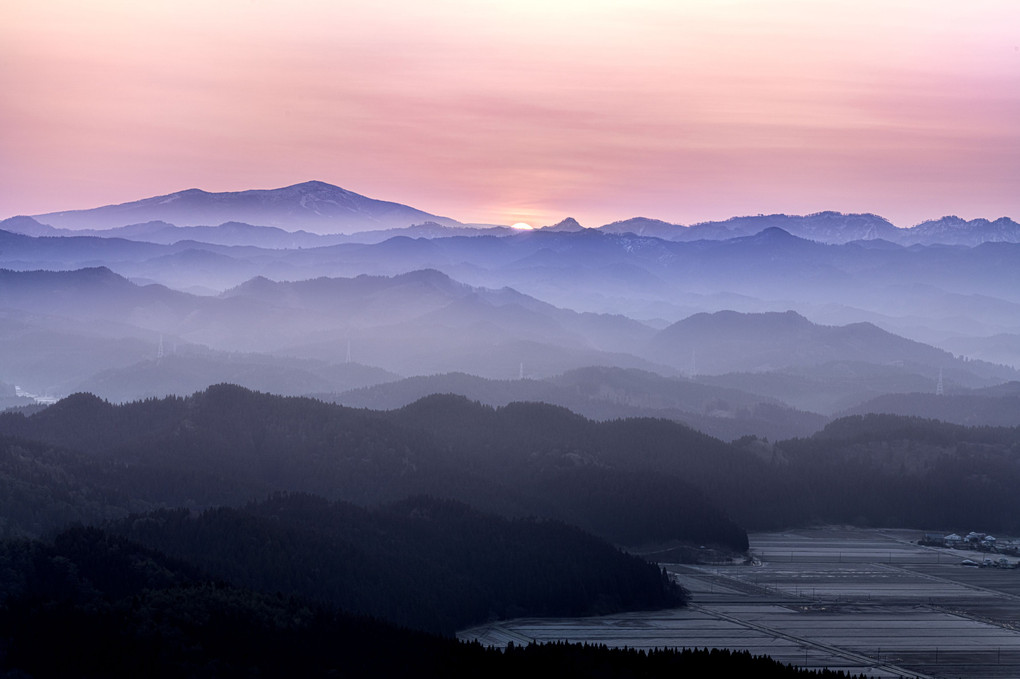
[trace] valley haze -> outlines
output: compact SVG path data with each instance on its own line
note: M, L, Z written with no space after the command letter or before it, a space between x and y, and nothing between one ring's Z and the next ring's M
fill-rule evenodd
M748 531L830 523L1020 533L1016 458L1020 436L1020 226L1012 221L945 217L904 230L873 214L760 215L685 226L640 217L587 229L570 217L543 229L469 224L314 181L278 189L215 194L194 190L93 209L13 217L0 222L0 409L1 563L0 632L13 652L11 667L58 671L31 640L66 623L56 602L33 614L35 603L75 592L68 612L120 610L127 598L177 596L217 617L227 610L268 610L264 598L280 592L341 616L297 623L306 639L366 614L382 621L361 649L371 667L385 667L388 646L413 647L386 624L442 635L497 619L601 614L686 606L690 596L676 578L613 545L663 563L747 560ZM224 626L178 629L179 607L153 602L133 625L208 645ZM235 666L296 665L290 641L258 654L220 650L211 656ZM270 620L244 613L264 633L303 620L279 598ZM105 638L125 636L112 622L92 622ZM304 662L334 664L334 652L320 648ZM120 658L145 654L123 641ZM42 632L21 634L27 615ZM129 573L123 586L108 581L113 572ZM208 591L202 577L227 583Z
M1003 677L1020 673L1016 577L1020 539L1020 11L1016 0L727 0L469 1L199 0L5 0L0 29L0 676L25 677L252 676L437 677Z

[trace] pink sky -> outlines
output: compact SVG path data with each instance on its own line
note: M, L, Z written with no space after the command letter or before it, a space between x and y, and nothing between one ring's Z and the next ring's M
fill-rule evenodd
M90 0L5 0L0 23L0 218L117 203L194 187L215 191L272 188L317 178L375 198L397 201L463 221L543 225L572 215L588 227L640 215L684 224L755 213L875 212L903 227L944 215L1020 219L1020 4L1014 0L586 0L456 0L351 2L323 0Z

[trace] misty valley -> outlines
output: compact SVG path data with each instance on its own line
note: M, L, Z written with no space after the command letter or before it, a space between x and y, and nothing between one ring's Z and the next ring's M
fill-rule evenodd
M1020 669L1020 570L961 570L966 553L916 544L918 538L975 532L996 536L971 558L1016 566L1010 538L1020 532L1020 224L948 217L904 229L870 214L765 215L683 226L642 217L588 229L571 219L534 231L461 223L315 181L275 190L217 194L194 190L101 208L0 221L0 667L5 676L514 676L538 671L586 676L1014 676ZM932 658L923 632L899 657L873 655L870 625L918 612L931 615L910 624L924 631L963 617L985 654L965 665ZM832 636L809 642L793 621L827 619L839 607ZM669 629L641 647L605 630ZM712 626L730 630L726 643L698 642ZM911 593L877 594L899 582ZM946 587L942 600L925 583Z

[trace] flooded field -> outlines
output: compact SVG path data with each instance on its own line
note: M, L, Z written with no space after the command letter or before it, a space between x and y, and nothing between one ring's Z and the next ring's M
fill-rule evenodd
M751 550L756 558L754 565L688 566L669 564L665 566L693 595L692 605L685 609L578 619L518 619L465 630L458 636L488 645L564 640L641 648L682 647L711 647L747 650L803 667L840 669L875 677L1020 677L1020 569L973 568L960 565L963 559L981 559L972 551L923 548L914 543L922 536L919 531L857 530L848 527L751 535Z

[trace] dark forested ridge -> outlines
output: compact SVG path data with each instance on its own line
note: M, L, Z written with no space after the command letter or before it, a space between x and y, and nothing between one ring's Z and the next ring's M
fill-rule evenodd
M346 676L351 677L518 677L528 673L586 677L662 677L714 675L768 677L844 677L843 672L805 672L744 652L696 650L661 650L647 653L568 644L530 645L499 651L397 627L375 619L353 616L305 599L261 592L210 579L195 567L99 529L78 527L61 532L52 542L22 541L0 542L0 670L5 676L128 677Z
M86 468L67 481L85 486L97 468L108 470L102 485L144 503L169 506L210 506L242 503L275 491L303 491L364 504L393 501L417 494L454 498L486 510L514 516L538 516L565 520L620 544L670 540L720 544L739 551L746 548L746 534L683 476L687 461L747 457L722 443L675 423L662 422L669 435L661 441L653 464L640 458L646 453L608 445L618 424L590 422L563 409L537 404L516 404L497 410L457 397L434 396L392 414L356 410L309 399L270 396L222 384L187 398L168 398L115 406L85 394L74 395L29 418L16 414L0 415L0 432L76 451Z
M86 395L76 395L30 417L13 414L0 415L0 481L13 491L3 499L9 505L48 507L45 511L10 511L5 533L35 535L68 519L97 520L162 506L240 505L276 491L299 491L369 505L424 494L455 499L504 516L540 516L568 522L621 545L676 541L746 549L745 528L763 529L828 522L1020 532L1020 501L1010 489L1019 483L1020 428L968 427L899 416L855 416L837 420L812 437L775 442L749 437L730 445L670 421L644 418L594 422L555 406L519 402L495 409L454 396L434 395L390 412L358 410L302 398L283 398L223 385L183 398L168 398L115 406Z
M770 448L780 472L785 469L790 481L804 490L799 510L817 521L957 530L979 530L1012 533L1020 532L1020 499L1014 491L1020 481L1020 427L969 427L920 418L886 415L842 417L811 438L779 442Z
M614 548L588 534L562 523L523 519L509 520L477 511L454 501L417 497L371 510L307 495L279 495L239 508L214 508L194 517L185 509L137 515L110 526L108 530L197 565L215 577L264 593L282 592L414 628L447 633L488 620L525 616L575 616L683 605L686 596L658 568Z

